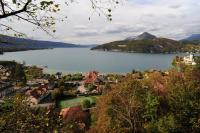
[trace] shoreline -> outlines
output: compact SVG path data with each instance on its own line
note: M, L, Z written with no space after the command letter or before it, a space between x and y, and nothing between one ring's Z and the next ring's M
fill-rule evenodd
M2 55L6 53L10 53L19 52L31 51L42 50L50 50L57 49L62 48L60 49L65 48L88 48L88 49L91 47L83 46L78 46L76 47L62 47L48 48L43 48L29 49L23 49L19 50L21 49L17 50L13 50L3 51L3 54L0 53L0 55Z
M143 54L156 54L154 55L158 54L156 55L163 54L165 55L170 54L188 54L191 52L172 52L166 53L168 52L164 53L160 52L162 53L155 53L151 52L153 53L148 52L150 53L145 52L141 52L129 51L113 50L109 50L97 49L89 49L92 51L108 52L119 53L130 53ZM198 53L193 53L196 54L200 54L200 52Z
M43 73L46 74L56 74L58 72L62 72L62 74L66 75L71 74L75 74L80 73L84 75L85 75L89 74L87 73L91 71L95 71L99 72L100 75L106 75L110 74L117 75L125 75L131 72L132 71L126 72L101 72L97 70L91 70L83 72L84 71L80 71L74 72L76 71L72 72L74 71L61 71L45 68L41 68L43 69ZM40 66L39 66L40 68L42 67Z

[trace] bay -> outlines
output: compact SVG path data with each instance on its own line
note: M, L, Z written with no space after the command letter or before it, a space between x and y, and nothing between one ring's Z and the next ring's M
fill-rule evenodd
M125 73L130 72L134 69L143 71L144 70L154 69L159 70L165 70L171 67L171 63L173 59L177 54L154 54L132 53L109 52L99 51L92 51L88 48L55 48L57 49L37 50L27 51L15 52L5 53L4 55L0 55L0 60L14 60L20 62L25 61L27 65L48 66L48 69L45 70L46 72L51 73L61 72L66 73L87 72L91 70L96 70L102 73Z

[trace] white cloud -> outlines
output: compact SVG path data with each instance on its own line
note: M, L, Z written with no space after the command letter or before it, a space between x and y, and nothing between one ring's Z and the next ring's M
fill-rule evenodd
M118 40L123 39L129 36L134 36L142 32L148 31L158 36L169 37L169 38L178 39L184 38L186 36L191 34L200 32L200 17L198 14L200 11L200 0L128 0L121 5L116 8L112 13L113 17L113 21L111 22L107 21L105 17L99 17L97 13L92 15L93 10L91 9L91 5L88 0L76 0L80 2L74 3L67 7L62 5L62 11L57 16L61 16L64 14L68 16L68 21L65 23L57 23L56 41L62 41L76 43L87 44L85 43L95 44L109 42L114 40ZM51 38L47 35L41 31L34 32L30 29L30 25L25 23L23 28L16 22L14 22L14 26L19 29L28 33L35 38L43 39L47 39L56 40ZM91 17L90 22L87 18Z

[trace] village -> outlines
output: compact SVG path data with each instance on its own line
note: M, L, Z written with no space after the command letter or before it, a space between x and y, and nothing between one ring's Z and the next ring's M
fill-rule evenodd
M48 74L43 72L43 68L35 66L25 66L23 63L19 64L15 62L9 61L5 61L1 62L0 69L0 104L5 102L4 100L17 95L23 95L28 103L33 108L47 108L54 107L60 109L60 115L62 115L65 120L69 121L75 118L82 121L82 123L87 124L83 126L88 126L87 122L90 118L90 111L96 108L95 106L98 99L102 94L106 94L111 88L122 81L127 75L131 75L135 79L139 80L148 79L153 75L163 75L159 78L164 79L170 75L168 71L149 70L144 72L133 70L132 72L125 74L111 74L113 73L105 74L100 73L97 71L90 71L83 74L83 73L64 74L60 72L53 74ZM184 57L175 57L176 67L179 67L181 62L187 66L193 66L198 65L196 61L198 57L191 54ZM165 95L166 92L163 83L159 81L155 81L152 87L153 87L158 95Z
M54 107L61 109L61 113L65 119L68 113L79 112L85 115L88 115L88 110L94 108L97 100L100 95L107 92L105 91L111 86L119 82L125 75L113 74L101 74L96 71L90 71L84 74L80 73L70 74L62 74L60 71L55 74L47 74L43 73L43 68L38 67L34 66L24 66L25 75L26 79L26 82L22 81L23 78L17 79L17 74L19 74L15 72L14 66L9 65L13 63L8 61L3 63L5 65L1 65L0 74L0 103L3 103L6 98L12 97L18 94L25 96L26 100L29 102L30 106L34 108L43 107L45 108Z

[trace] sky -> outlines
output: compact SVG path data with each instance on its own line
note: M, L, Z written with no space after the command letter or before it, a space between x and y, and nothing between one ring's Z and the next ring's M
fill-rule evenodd
M121 0L121 2L117 7L113 9L112 16L113 21L108 21L102 13L99 18L98 14L94 13L91 7L91 3L87 0L75 0L78 1L73 3L68 6L64 5L61 6L61 11L55 17L67 16L67 21L63 23L57 22L56 27L56 31L53 38L40 30L33 31L34 27L29 24L25 22L20 22L20 25L17 21L11 22L14 27L22 32L25 32L30 38L42 40L47 40L65 42L69 43L84 44L100 44L113 41L125 39L125 38L135 36L144 32L148 32L155 35L159 37L164 37L178 40L186 37L192 34L200 33L200 0L125 0ZM58 0L58 2L62 3L62 0ZM91 20L87 19L91 16Z

